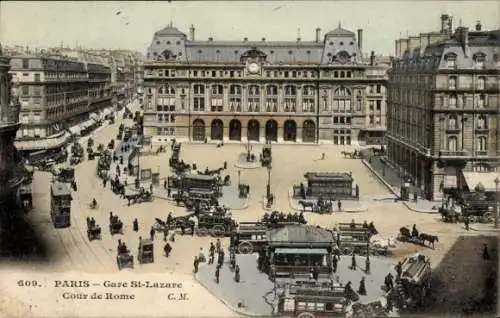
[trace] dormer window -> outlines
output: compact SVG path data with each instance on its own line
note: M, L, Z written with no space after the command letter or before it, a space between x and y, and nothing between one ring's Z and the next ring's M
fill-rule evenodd
M486 57L484 53L477 53L473 56L474 60L476 69L477 68L484 68L485 57Z
M449 68L455 68L456 66L456 54L452 53L445 55L446 65Z

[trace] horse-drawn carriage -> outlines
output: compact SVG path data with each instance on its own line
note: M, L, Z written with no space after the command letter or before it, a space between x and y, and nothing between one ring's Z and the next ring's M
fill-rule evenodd
M270 166L272 163L272 154L271 145L269 144L265 144L263 147L262 152L260 155L260 156L261 165L264 167Z
M154 244L152 240L148 239L144 239L140 238L137 257L140 264L151 263L155 262L154 261Z
M179 216L163 222L160 218L155 218L155 224L153 225L153 229L158 232L167 233L172 230L181 229L191 229L197 223L191 219L194 215L194 212L185 216Z
M429 260L424 254L415 254L405 259L401 264L401 274L394 287L394 292L389 294L389 296L394 298L393 303L399 308L404 308L415 309L418 307L425 306L426 297L430 291L431 285L431 265Z
M248 198L248 197L250 193L250 186L247 184L241 184L241 182L238 186L238 197L241 198Z
M119 270L123 269L124 268L133 268L134 266L134 262L133 257L129 250L127 248L125 244L120 242L117 251L117 265Z
M204 235L208 233L215 237L230 236L233 231L239 226L231 217L227 216L215 215L205 214L201 214L198 218L198 227L196 230L198 235Z
M155 199L151 192L147 191L148 190L141 189L141 191L137 193L127 194L124 196L127 201L129 206L132 204L147 202L151 202Z
M327 200L320 198L316 201L317 202L306 200L299 200L298 203L302 206L303 212L306 212L306 208L310 208L312 212L321 214L332 213L333 211L333 205L331 200Z
M31 182L24 182L20 185L19 190L19 197L22 207L27 211L31 210L33 207L32 190L32 186Z
M267 238L266 234L269 229L265 224L252 222L243 222L245 223L240 223L238 229L234 231L231 235L230 240L230 247L238 253L243 254L250 254L258 251L267 244Z
M378 233L372 221L369 225L367 222L361 223L356 223L352 222L350 223L339 223L336 229L339 252L344 255L352 255L353 251L357 255L365 255L369 254L376 255L388 255L388 246L383 246L379 244L372 244L371 241L372 236Z
M438 236L424 233L419 233L414 226L410 232L410 229L406 227L401 227L397 239L402 242L406 242L426 246L426 242L434 250L435 242L439 242Z
M98 240L102 239L101 238L101 227L95 223L95 220L88 218L87 219L87 234L89 241Z
M109 227L110 233L113 237L114 234L123 234L123 223L119 218L117 215L113 215L110 211L110 216L109 220L110 222Z
M480 186L477 186L474 193L462 193L458 196L450 197L444 202L443 206L438 209L442 217L443 221L451 223L462 222L466 219L471 223L481 222L482 223L493 223L495 218L495 209L496 205L495 198L488 196Z
M345 157L343 158L358 159L363 159L363 154L362 152L357 150L351 151L347 151L343 150L345 151L341 151L341 154Z

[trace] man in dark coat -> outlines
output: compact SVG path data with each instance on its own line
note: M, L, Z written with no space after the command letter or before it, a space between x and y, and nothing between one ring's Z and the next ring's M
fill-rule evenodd
M138 232L139 228L138 223L138 221L136 217L133 222L133 231Z
M172 250L172 248L169 243L166 243L165 248L164 246L164 251L167 258L168 258L170 253Z
M237 283L241 282L240 281L240 270L239 265L236 265L235 268L235 276L234 278Z
M199 261L197 255L196 257L195 255L193 264L194 266L194 273L196 274L198 271Z
M488 245L486 244L484 244L483 251L483 259L486 260L490 260L491 258L489 254L488 247Z
M402 264L400 260L395 267L396 272L397 274L397 278L400 278L402 273Z
M367 254L365 264L365 272L366 274L370 274L370 265L371 265L370 261L369 254Z
M154 240L155 236L155 231L153 227L151 227L150 232L150 236L151 240Z
M359 295L364 296L367 294L365 282L365 277L362 277L360 283L358 291Z
M356 258L355 252L353 251L351 259L351 264L350 269L352 270L356 270L357 267Z
M216 283L219 284L220 270L220 266L217 266L215 273Z

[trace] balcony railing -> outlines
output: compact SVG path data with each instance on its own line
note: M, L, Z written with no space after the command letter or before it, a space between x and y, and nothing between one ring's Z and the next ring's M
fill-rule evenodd
M468 152L465 150L440 150L439 152L439 156L444 157L463 157L468 156Z

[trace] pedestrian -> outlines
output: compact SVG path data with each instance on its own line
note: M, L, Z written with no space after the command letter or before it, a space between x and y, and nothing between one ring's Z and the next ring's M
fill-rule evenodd
M165 179L163 185L164 189L167 189L167 185L168 185L167 179Z
M483 251L483 259L485 260L489 260L491 259L489 253L487 244L484 244Z
M171 196L171 189L169 186L167 189L167 197L170 198Z
M195 232L195 224L193 221L190 225L191 232L191 236L194 236Z
M227 161L224 161L223 168L225 171L227 168Z
M312 269L312 275L314 280L318 281L319 277L319 270L317 266L314 266Z
M370 261L369 254L367 254L365 262L365 272L366 274L370 274L370 264L371 266Z
M367 295L366 287L365 283L365 279L364 275L361 279L359 287L358 292L359 295L363 296Z
M338 259L336 255L333 255L332 260L332 268L334 273L338 272L337 271Z
M393 308L393 301L392 292L390 292L386 299L387 300L386 303L386 308L385 308L387 312L392 312Z
M163 241L166 242L168 238L168 236L169 230L167 229L166 228L163 232L164 236L163 234Z
M151 182L149 189L150 187L150 192L152 195L153 191L153 185Z
M106 180L107 179L103 178L102 182L104 189L106 186Z
M351 260L351 264L350 269L352 270L356 270L357 266L355 253L353 250Z
M338 211L341 211L342 209L342 204L341 200L338 200L337 204L338 208Z
M183 224L180 225L181 231L181 235L184 235L185 233L185 225Z
M400 278L402 273L402 264L400 260L395 267L396 272L397 274L397 278Z
M321 156L321 160L324 160L325 158L325 153L322 153Z
M235 276L234 278L237 283L241 282L240 281L240 269L239 265L236 265L235 268Z
M219 238L217 238L216 243L216 252L219 253L221 249L221 243Z
M172 248L169 243L166 243L165 248L164 246L164 251L167 258L168 258L170 253L172 250Z
M153 227L151 227L150 232L150 236L151 240L154 240L155 236L155 231Z
M215 254L213 250L210 250L209 255L208 265L209 264L213 264L214 262L214 256Z
M215 273L216 283L219 284L220 268L220 266L217 266L216 269Z
M464 223L466 231L469 231L469 218L467 217L464 218Z
M199 264L198 257L196 256L195 255L193 264L194 266L194 273L196 274L198 272L198 268Z

